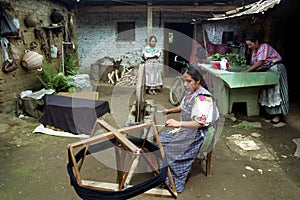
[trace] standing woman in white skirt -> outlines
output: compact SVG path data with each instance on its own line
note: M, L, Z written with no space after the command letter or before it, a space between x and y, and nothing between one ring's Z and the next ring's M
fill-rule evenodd
M154 35L149 38L149 44L144 48L143 53L143 58L145 62L146 85L146 92L149 94L154 95L158 93L156 92L162 88L162 86L161 65L158 60L160 58L161 54L161 49L156 45L157 41L157 39Z

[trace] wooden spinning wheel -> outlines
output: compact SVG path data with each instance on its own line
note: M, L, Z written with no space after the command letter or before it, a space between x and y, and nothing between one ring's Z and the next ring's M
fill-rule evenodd
M145 66L144 64L140 64L139 66L137 80L136 88L136 92L135 111L135 122L143 122L143 121L145 114L145 78L146 80L145 73Z
M67 145L69 161L67 167L71 182L71 184L82 199L91 200L97 199L118 200L128 199L141 194L162 197L169 197L177 200L177 193L175 184L169 167L166 162L163 148L158 135L158 131L154 123L145 123L120 129L116 129L102 119L97 119L93 128L90 138ZM115 155L117 166L117 182L105 182L94 180L83 180L82 177L81 170L86 157L105 149L106 145L102 142L110 142L110 143L115 150ZM140 159L144 159L147 164L152 170L153 176L143 182L133 185L131 180L136 169L139 164ZM131 138L127 138L126 135L139 130L143 130L146 129L154 129L157 145L151 143L145 140L147 139ZM96 128L99 125L109 131L95 136ZM74 148L83 147L76 155ZM155 188L161 184L165 185L165 189L161 188ZM130 162L125 162L126 155L130 157ZM170 182L170 186L166 181L166 177L168 177ZM148 152L153 152L150 157L146 153ZM96 152L95 150L96 145L98 150Z

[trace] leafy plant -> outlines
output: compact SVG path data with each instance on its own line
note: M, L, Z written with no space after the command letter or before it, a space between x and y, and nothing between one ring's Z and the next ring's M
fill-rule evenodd
M55 90L56 93L61 92L74 92L75 90L75 88L73 84L72 83L72 76L67 76L60 72L56 72L58 71L52 66L52 64L47 61L44 61L41 74L37 76L37 77L44 86L47 89L51 89Z
M218 53L214 54L208 57L209 60L214 61L220 61L224 58L229 62L230 62L232 66L234 66L245 65L246 63L246 59L245 57L241 57L239 54L235 53L229 53L223 54Z
M72 52L66 55L65 68L65 74L68 76L72 76L76 75L79 69L77 55L76 56L76 51L72 51Z
M242 122L237 126L240 128L248 130L254 127L252 127L252 126L247 123L247 122L244 121Z

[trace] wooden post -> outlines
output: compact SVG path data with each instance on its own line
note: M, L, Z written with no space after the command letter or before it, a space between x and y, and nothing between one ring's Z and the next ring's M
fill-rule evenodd
M153 2L149 1L147 3L147 26L148 38L153 35L153 14L152 3Z
M170 190L170 188L166 182L164 182L164 183L167 188L171 193L174 198L178 197L177 196L177 191L173 177L171 173L170 167L168 167L168 175L170 183L172 187L172 190ZM161 153L163 159L164 159L164 155L165 156L162 144L160 140L158 131L156 127L155 126L154 122L152 122L152 126L154 130L156 141Z
M85 158L88 151L89 145L87 145L85 149L84 153L81 160L80 161L79 165L78 166L79 171L80 171L83 164ZM95 135L96 129L98 122L97 124L97 120L96 120L92 129L91 134L90 132L90 137L93 137Z
M81 179L80 172L77 165L76 159L74 153L73 147L71 145L68 149L68 152L71 159L73 163L73 169L75 172L75 177L79 185L82 185Z
M118 146L119 143L117 141L113 144L115 145L114 149L115 149L116 160L117 168L117 182L120 184L122 180L123 172L122 170L124 169L122 168L120 162L121 164L121 159L124 159L121 156L121 151L122 151Z

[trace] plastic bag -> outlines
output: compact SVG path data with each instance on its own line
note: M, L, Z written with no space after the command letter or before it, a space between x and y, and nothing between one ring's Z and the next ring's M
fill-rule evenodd
M227 69L226 65L228 61L226 60L228 59L223 58L220 62L220 70L226 70Z
M53 58L57 58L57 51L58 51L56 46L55 45L51 45L51 57Z
M17 29L21 28L20 27L20 23L18 19L19 18L14 17L12 20Z
M7 38L3 37L0 37L0 42L2 50L2 53L3 61L5 61L9 59L9 54L8 50L9 46L9 42Z
M7 13L6 12L0 4L0 6L0 36L4 37L7 36L18 36L19 34L18 30L14 23Z

